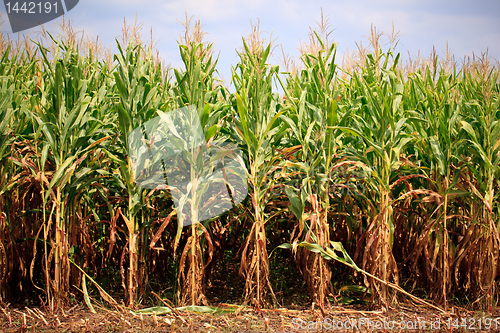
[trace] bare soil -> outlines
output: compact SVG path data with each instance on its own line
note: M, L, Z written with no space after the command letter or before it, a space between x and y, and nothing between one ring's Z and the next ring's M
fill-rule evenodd
M201 314L189 311L179 311L175 314L157 315L142 315L130 310L113 311L102 308L96 308L96 313L91 313L87 307L79 304L67 309L62 309L52 315L44 308L6 306L1 308L0 321L0 332L134 332L342 332L500 332L500 310L491 313L475 312L460 308L451 308L447 313L440 313L415 306L402 306L385 312L381 310L367 310L365 306L356 305L350 306L333 306L328 308L324 315L317 309L312 308L294 309L272 309L258 310L254 308L220 303L217 307L221 311L214 314Z

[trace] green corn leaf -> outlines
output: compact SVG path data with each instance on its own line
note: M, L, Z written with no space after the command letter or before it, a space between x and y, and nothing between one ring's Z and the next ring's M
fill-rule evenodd
M304 206L302 202L293 189L289 187L285 187L285 193L286 193L291 204L291 208L292 212L297 218L300 222L298 223L302 223L304 210Z
M82 290L84 295L84 299L87 306L88 306L91 313L97 313L94 308L90 300L87 289L86 282L86 278L84 274L82 277Z

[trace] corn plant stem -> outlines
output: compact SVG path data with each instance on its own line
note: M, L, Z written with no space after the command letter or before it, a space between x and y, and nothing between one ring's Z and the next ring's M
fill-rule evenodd
M383 260L381 264L382 268L382 278L384 281L388 281L388 274L387 267L389 264L389 257L388 248L390 243L389 226L388 227L389 221L388 211L389 209L389 195L385 190L382 199L382 232L382 237L383 241L382 244L382 256ZM385 285L382 288L382 301L389 303L389 298L388 291Z
M129 215L128 219L129 243L129 278L128 282L129 306L132 307L134 306L136 298L136 286L135 282L136 270L136 251L137 247L136 240L136 234L135 217L132 211L133 207L133 202L132 204L133 196L129 194Z
M444 309L447 309L448 306L447 301L447 282L449 275L449 265L448 261L449 253L448 234L447 227L447 218L448 200L448 196L449 195L445 194L444 199L444 205L443 209L444 213L443 222L443 273L442 280L443 286L442 295L443 299ZM447 182L445 179L445 185L447 190Z
M64 223L62 217L63 213L64 205L61 201L61 191L60 187L57 187L56 192L56 235L55 244L56 248L55 255L55 274L54 279L55 287L56 307L59 307L60 301L61 296L62 298L62 286L64 282L62 275L62 268L64 252L63 236L64 234Z
M45 273L46 295L48 302L50 299L50 276L49 271L47 242L48 238L48 229L47 222L48 224L45 208L46 210L46 203L45 200L42 204L43 225L44 235L44 258L43 256L45 267ZM42 197L44 197L44 187L42 184Z
M198 264L198 260L200 260L196 254L196 249L198 245L196 226L198 222L198 207L195 207L197 184L197 179L193 164L191 166L191 180L192 184L191 191L191 216L192 220L191 229L192 238L191 247L191 259L190 263L191 275L191 304L196 306L197 294L197 283L196 283ZM192 156L194 156L194 152L192 148Z
M260 306L262 300L261 299L262 294L261 281L261 267L260 267L262 259L267 260L267 258L261 257L261 245L266 246L265 237L264 238L265 233L265 229L263 223L263 218L261 208L261 203L257 195L256 201L257 203L256 207L257 213L257 223L256 234L257 232L256 238L257 242L256 246L257 258L257 271L256 269L257 274L256 279L257 277L257 302Z

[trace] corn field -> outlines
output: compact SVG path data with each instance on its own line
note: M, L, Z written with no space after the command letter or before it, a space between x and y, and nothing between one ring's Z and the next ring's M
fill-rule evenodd
M392 33L389 48L380 47L381 34L372 27L371 46L338 60L336 44L330 41L326 24L311 32L309 44L303 45L298 63L285 58L282 65L271 64L274 42L262 39L257 26L242 41L238 62L232 69L233 93L219 77L213 45L205 42L198 22L193 28L186 22L186 34L179 39L179 51L185 68L168 69L159 59L152 46L143 44L136 30L126 28L116 54L106 53L95 42L78 40L67 23L58 39L46 33L41 41L1 41L0 90L0 303L33 299L58 310L75 298L88 300L90 288L113 306L121 296L132 309L145 302L153 292L180 305L210 304L207 294L214 283L226 283L235 277L225 271L230 264L238 274L244 302L258 308L280 304L284 286L280 281L298 279L307 288L309 300L322 309L339 301L339 289L356 286L365 300L389 308L414 294L444 308L460 302L491 311L498 299L500 205L499 200L500 158L499 67L484 54L457 63L449 53L443 59L434 52L429 59L404 60L395 50L397 37ZM135 181L128 139L133 130L160 115L185 107L195 108L208 146L224 141L238 146L247 172L248 196L224 214L184 227L169 188L144 189ZM117 291L113 298L94 282L105 281ZM282 266L270 263L278 255Z

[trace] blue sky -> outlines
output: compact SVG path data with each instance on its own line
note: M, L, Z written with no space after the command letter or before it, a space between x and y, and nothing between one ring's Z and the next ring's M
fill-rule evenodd
M182 66L176 41L184 27L177 21L185 19L185 13L203 21L207 41L214 41L215 50L220 53L218 68L226 80L230 78L231 66L237 63L238 59L235 49L242 47L241 37L251 32L251 21L255 24L260 18L260 30L268 32L262 35L269 40L271 34L288 55L297 57L299 44L308 40L309 26L314 27L320 19L322 7L324 15L329 17L331 26L335 29L331 35L332 40L338 43L339 59L348 46L351 51L356 48L355 42L362 40L369 34L371 23L375 24L378 31L390 31L393 22L402 35L396 51L402 52L403 59L407 58L408 50L413 56L419 51L422 56L428 57L434 45L439 55L443 56L447 43L457 60L465 55L480 54L488 49L491 57L500 59L500 0L455 1L425 0L340 1L254 0L111 0L80 0L77 6L65 16L70 19L75 30L83 30L91 36L98 36L105 46L115 45L114 39L120 37L124 18L131 24L136 16L142 27L143 39L148 40L152 29L157 48L167 64L177 67ZM0 8L4 22L1 30L16 40L8 23L4 4ZM62 22L60 18L45 25L46 30L57 33L56 24ZM280 65L281 50L278 45L271 61ZM33 28L23 33L36 33L40 28Z

